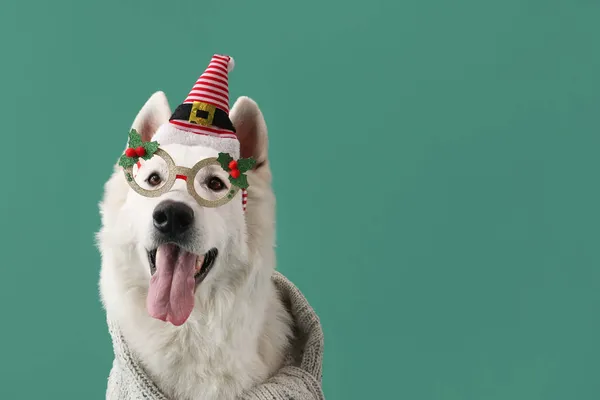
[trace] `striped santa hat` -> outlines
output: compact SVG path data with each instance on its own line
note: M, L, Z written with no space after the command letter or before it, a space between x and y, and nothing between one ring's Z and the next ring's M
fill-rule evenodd
M228 73L232 71L234 66L234 60L230 56L214 54L204 73L199 77L186 99L173 113L169 121L159 128L153 138L162 146L175 143L186 145L200 145L212 148L220 152L228 153L235 159L240 158L240 147L233 124L229 118L229 102Z

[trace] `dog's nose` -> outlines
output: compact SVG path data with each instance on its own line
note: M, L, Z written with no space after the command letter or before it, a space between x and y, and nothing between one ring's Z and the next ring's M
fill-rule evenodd
M183 233L189 229L192 225L194 220L194 212L190 207L181 202L165 201L156 206L153 215L153 223L156 229L163 234L178 235Z

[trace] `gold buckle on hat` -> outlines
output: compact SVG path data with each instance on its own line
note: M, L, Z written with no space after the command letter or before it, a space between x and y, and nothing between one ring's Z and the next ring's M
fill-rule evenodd
M216 108L215 106L204 102L194 101L192 107L189 118L189 122L203 126L212 126Z

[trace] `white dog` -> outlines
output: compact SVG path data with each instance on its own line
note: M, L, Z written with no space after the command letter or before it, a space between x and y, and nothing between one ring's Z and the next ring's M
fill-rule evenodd
M182 400L233 400L247 389L267 380L281 368L292 345L292 318L272 280L275 265L274 244L274 197L271 187L271 174L267 153L267 128L260 109L253 100L243 96L236 101L229 115L237 131L242 156L255 158L257 166L248 173L248 201L246 213L241 209L241 191L236 200L215 208L201 207L186 190L185 182L177 181L170 191L159 197L144 197L131 190L121 168L117 167L105 187L105 195L101 203L102 227L97 237L102 259L100 290L108 320L117 324L124 339L152 380L168 398ZM132 124L144 141L150 141L159 127L169 120L171 110L164 94L158 91L145 104ZM211 146L161 145L178 166L190 167L200 160L218 155ZM166 239L157 224L156 213L162 207L180 220L174 230L186 228L186 233L173 240ZM227 182L227 172L214 170L215 184ZM186 270L180 265L195 265L192 276L178 276ZM156 279L170 281L171 289L157 288ZM167 299L161 299L161 291L167 290Z

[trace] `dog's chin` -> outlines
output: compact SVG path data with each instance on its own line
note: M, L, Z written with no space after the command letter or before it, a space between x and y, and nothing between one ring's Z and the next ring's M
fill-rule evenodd
M186 322L193 310L195 293L212 269L219 252L215 247L202 255L196 254L174 243L167 243L147 252L151 276L147 300L147 309L151 317L179 326Z

